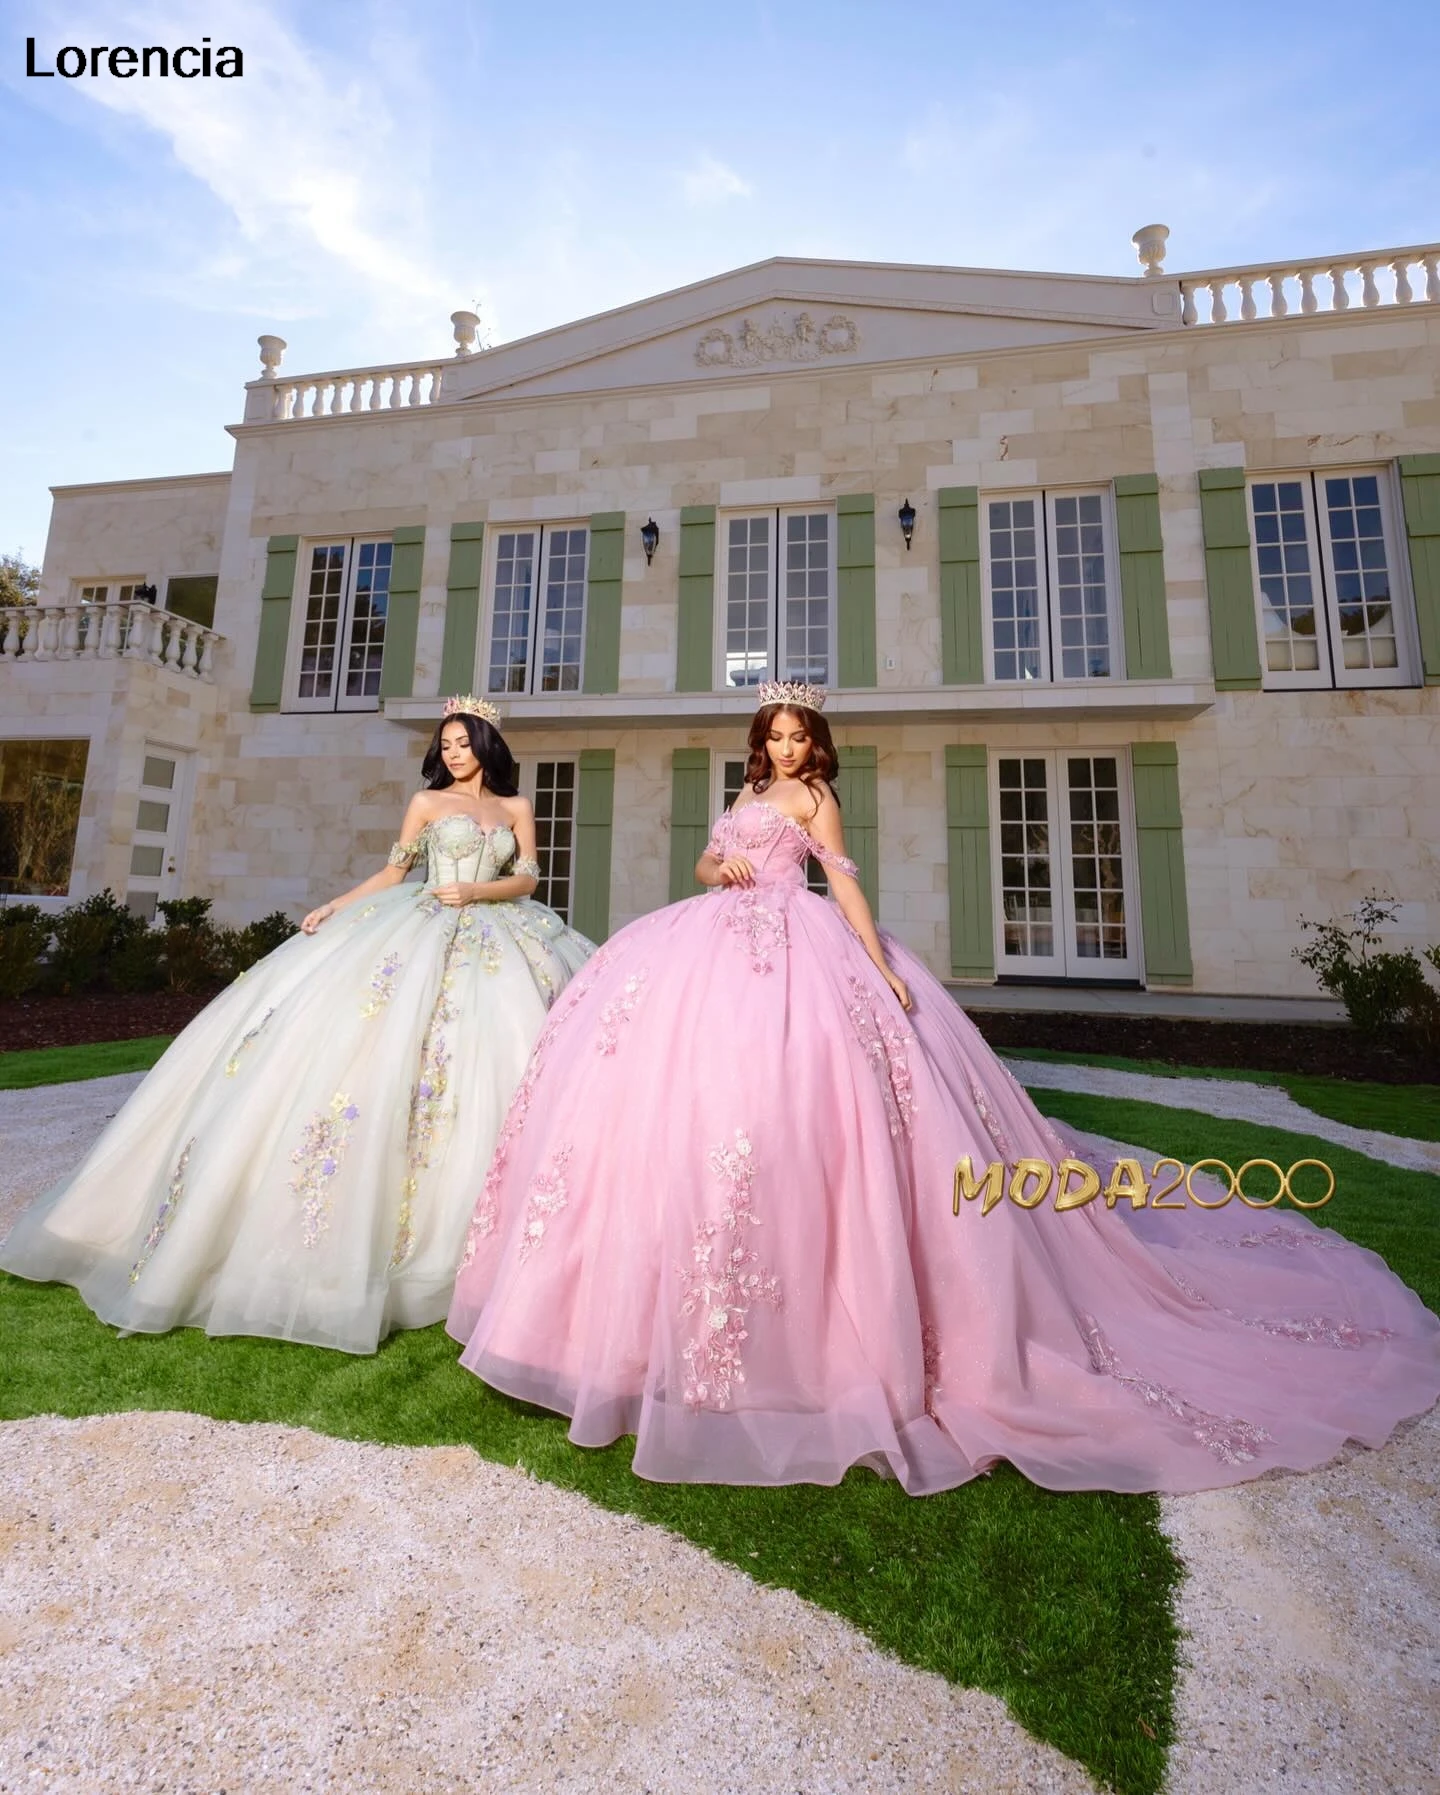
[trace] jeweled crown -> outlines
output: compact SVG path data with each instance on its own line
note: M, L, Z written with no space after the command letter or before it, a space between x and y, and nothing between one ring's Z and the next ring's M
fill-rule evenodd
M759 684L756 689L759 704L763 706L774 704L793 704L816 711L822 710L827 696L826 689L822 686L796 681L766 681Z
M470 715L481 719L497 727L501 720L501 711L497 705L481 697L467 694L446 698L442 713L442 722L457 716Z

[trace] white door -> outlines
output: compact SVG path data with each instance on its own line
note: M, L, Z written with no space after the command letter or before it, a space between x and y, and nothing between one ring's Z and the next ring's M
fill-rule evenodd
M148 920L154 920L159 902L180 896L185 825L188 819L190 755L148 743L145 749L138 795L126 897L127 907Z
M991 760L991 800L999 851L994 857L997 971L1016 977L1135 980L1139 975L1138 918L1136 914L1132 814L1126 763L1118 752L1096 754L1059 751L997 756Z

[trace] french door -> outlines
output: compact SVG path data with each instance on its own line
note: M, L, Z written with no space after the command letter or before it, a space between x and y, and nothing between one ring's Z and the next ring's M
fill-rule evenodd
M573 900L576 815L578 780L575 758L549 758L521 762L521 788L534 807L536 826L536 855L541 871L534 896L569 923Z
M994 856L997 971L1014 976L1135 980L1140 968L1131 795L1126 762L1119 753L1046 752L992 756L990 770L992 832L999 850Z

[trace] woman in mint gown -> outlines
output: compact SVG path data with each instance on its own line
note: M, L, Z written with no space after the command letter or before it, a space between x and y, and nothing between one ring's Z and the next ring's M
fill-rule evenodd
M422 766L427 786L412 799L385 868L308 915L299 933L230 986L175 1040L75 1173L25 1211L0 1249L0 1268L31 1279L71 1283L100 1318L129 1333L186 1326L370 1352L391 1329L424 1326L444 1318L471 1209L504 1113L552 1002L594 948L533 896L538 876L533 812L517 791L515 764L487 700L451 699ZM424 868L423 883L405 882L412 867Z
M1100 1200L1066 1213L952 1199L956 1162L1102 1160L1041 1116L944 987L874 922L845 848L822 692L761 687L744 792L717 825L696 877L716 889L640 918L607 941L561 998L535 1047L479 1198L448 1322L466 1366L496 1388L571 1416L571 1439L592 1447L634 1433L634 1470L651 1479L745 1484L834 1483L857 1462L890 1472L915 1494L957 1485L1004 1458L1049 1489L1195 1490L1325 1461L1351 1437L1374 1446L1440 1392L1440 1324L1378 1256L1292 1212L1111 1210ZM807 856L826 867L835 903L806 890Z

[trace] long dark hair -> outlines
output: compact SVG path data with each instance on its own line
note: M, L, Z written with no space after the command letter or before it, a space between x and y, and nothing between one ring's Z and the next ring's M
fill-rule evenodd
M518 767L513 755L499 731L485 719L471 714L460 714L443 718L437 726L422 764L422 776L428 788L442 790L455 783L442 758L441 741L444 728L453 723L460 723L465 728L471 749L481 767L485 789L500 797L516 796L519 789Z
M777 716L785 711L798 718L810 738L812 753L798 776L809 788L829 787L834 795L834 784L839 768L838 756L828 724L821 713L808 707L790 703L779 702L762 706L753 716L748 735L749 755L745 772L745 783L758 793L767 790L774 780L774 773L767 747L768 734Z

